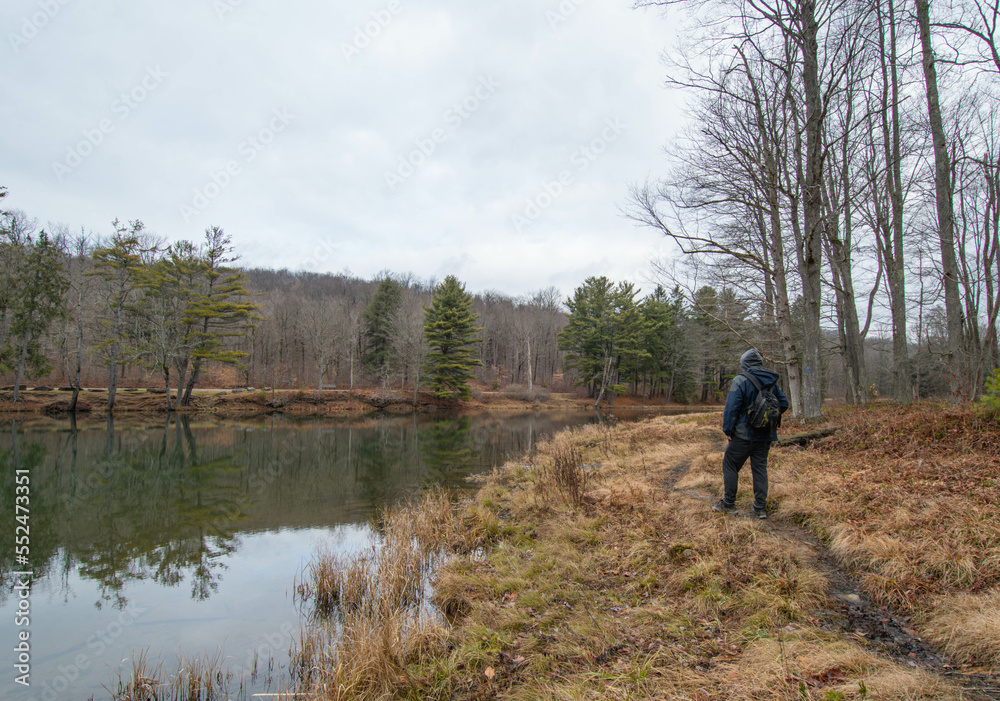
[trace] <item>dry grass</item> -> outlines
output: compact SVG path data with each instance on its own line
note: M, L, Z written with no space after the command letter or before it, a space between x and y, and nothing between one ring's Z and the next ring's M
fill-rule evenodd
M1000 667L1000 644L997 635L1000 612L995 587L1000 578L1000 423L984 418L973 410L929 404L904 407L882 404L863 410L843 411L837 418L843 429L808 451L784 451L783 458L792 478L783 484L782 513L807 522L826 539L840 561L856 570L870 598L913 616L921 631L960 661Z
M224 701L247 698L245 681L224 668L222 651L213 654L182 660L174 674L168 676L161 661L154 666L148 659L146 650L132 656L127 665L118 669L113 687L105 686L114 701Z
M786 543L755 520L720 518L709 511L704 486L719 487L719 431L699 420L660 418L637 424L586 428L567 433L541 447L533 465L513 463L495 472L458 516L462 524L493 523L497 538L472 556L450 560L436 580L435 601L452 616L451 654L427 668L418 698L587 699L815 699L866 698L958 699L961 694L942 680L873 656L857 641L833 637L818 627L823 606L828 605L826 578ZM587 483L579 499L560 498L552 477L539 486L539 475L560 456L572 456L568 464L588 466ZM684 472L673 494L663 489Z
M945 651L955 659L968 664L996 666L1000 656L1000 587L978 595L959 594L943 597L936 602L925 626L927 633L942 644Z
M383 509L378 515L375 525L380 536L379 543L359 553L339 554L329 546L320 545L307 565L303 579L294 586L299 600L311 605L312 616L323 618L355 612L370 618L377 618L397 610L419 606L422 602L426 580L454 530L453 504L450 496L441 490L433 490L417 505Z
M454 517L451 499L440 490L429 494L420 504L382 511L376 522L381 542L365 552L341 557L325 546L317 550L296 590L302 602L312 607L309 625L302 630L292 656L296 692L327 700L392 698L417 685L410 667L423 665L428 657L441 658L449 631L439 615L425 606L424 597L429 577L442 556L442 549L454 530Z
M539 451L544 457L536 461L532 481L539 504L545 504L552 500L557 499L572 505L578 505L582 503L588 484L590 473L588 466L584 465L579 448L573 442L573 432L567 432L557 437L550 442L540 447Z
M730 699L752 701L799 699L909 699L918 700L957 699L961 696L952 686L930 674L901 668L861 649L857 645L814 630L803 630L792 627L790 631L753 643L738 662L721 665L717 672L719 683L728 686Z
M119 667L115 687L104 687L111 694L112 701L157 701L170 698L166 693L166 688L160 679L162 675L162 664L153 666L147 658L147 651L142 651L132 656L127 667Z
M638 699L830 701L841 699L963 699L963 692L939 676L897 664L833 625L828 583L812 547L791 537L782 517L807 524L825 537L840 560L856 568L870 596L911 613L923 632L960 661L997 665L1000 603L996 502L1000 429L975 425L973 414L946 413L928 422L913 410L879 407L836 417L846 428L814 449L781 449L771 453L771 500L779 518L769 522L721 516L708 510L720 487L721 442L717 422L701 417L656 418L635 424L587 427L556 436L531 459L509 463L486 477L476 495L455 509L447 495L433 493L418 506L384 513L377 523L384 547L348 558L318 551L297 591L314 613L294 652L295 689L310 698L329 699ZM445 620L423 598L433 582L432 601ZM738 505L748 507L749 491L745 484Z

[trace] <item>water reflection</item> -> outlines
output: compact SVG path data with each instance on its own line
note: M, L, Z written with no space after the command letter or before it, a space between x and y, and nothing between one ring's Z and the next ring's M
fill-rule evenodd
M511 417L459 417L434 420L384 417L346 424L273 420L248 424L204 424L185 416L173 416L159 425L117 426L112 416L103 426L78 427L75 421L30 428L14 424L0 436L0 459L8 486L0 495L3 509L14 513L13 470L28 469L31 475L31 565L37 577L63 582L63 597L69 600L69 573L97 583L97 606L127 607L130 582L150 581L165 587L188 586L192 600L204 601L218 591L229 561L240 547L240 534L321 527L363 522L375 508L434 485L460 487L468 473L482 471L532 447L537 437L582 421L580 416L557 417L531 414ZM1 604L10 594L15 563L13 542L0 541Z

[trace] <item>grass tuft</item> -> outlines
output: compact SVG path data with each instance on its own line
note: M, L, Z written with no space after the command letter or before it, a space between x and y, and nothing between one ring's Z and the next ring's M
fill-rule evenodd
M296 692L331 701L343 699L379 699L397 696L418 685L416 670L443 658L449 637L449 627L424 599L431 578L454 531L452 500L441 492L431 492L417 505L382 510L375 522L381 542L364 552L339 556L326 546L317 549L296 589L300 601L311 608L310 623L301 632L292 654Z

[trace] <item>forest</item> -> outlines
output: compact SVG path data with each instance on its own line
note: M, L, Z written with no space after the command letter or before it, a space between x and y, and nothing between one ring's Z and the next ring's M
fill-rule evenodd
M641 0L636 5L687 11L690 25L682 45L669 54L668 81L689 96L690 117L686 133L666 147L672 170L664 179L635 184L627 211L633 220L661 231L683 251L679 260L660 265L666 276L734 290L740 298L755 301L768 346L762 349L783 367L794 412L806 417L818 416L828 391L823 366L833 349L843 369L846 396L857 405L880 393L905 402L929 392L958 400L975 398L997 363L998 261L998 199L997 82L1000 72L997 36L998 5L982 0L883 2L748 2ZM882 362L871 367L874 349L889 355L892 378L882 378Z
M239 267L238 246L219 226L206 229L204 242L167 242L135 220L75 236L64 223L43 227L19 209L4 211L0 253L0 361L15 395L24 379L68 386L99 385L174 386L183 405L196 387L376 388L411 393L449 386L457 392L500 390L529 397L577 388L600 403L629 392L651 402L707 402L723 400L743 349L755 345L778 371L797 417L817 418L826 398L862 405L878 397L976 399L1000 364L996 319L1000 310L1000 143L996 135L998 85L997 6L978 0L832 3L641 0L637 4L688 13L684 44L668 53L668 82L688 95L688 128L666 146L669 169L664 177L634 184L623 210L635 225L652 227L677 245L675 258L651 262L652 291L642 295L637 283L590 276L568 298L552 287L518 297L491 290L470 293L452 276L442 283L388 270L367 281L350 275ZM448 285L453 302L467 305L458 342L431 328L435 299ZM448 381L434 374L444 366L461 369ZM462 359L441 359L442 343Z

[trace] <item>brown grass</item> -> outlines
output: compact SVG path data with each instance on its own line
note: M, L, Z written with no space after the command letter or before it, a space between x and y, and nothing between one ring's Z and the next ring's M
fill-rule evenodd
M555 498L571 505L578 505L582 503L587 488L590 475L589 467L584 465L579 448L572 441L572 432L567 432L539 448L539 452L547 456L536 462L532 477L532 482L539 504L544 504Z
M420 697L532 699L807 699L868 698L958 699L961 694L942 679L895 665L866 651L858 641L836 637L820 628L823 607L828 605L828 580L783 539L754 520L722 518L708 510L711 497L702 487L719 488L719 431L699 420L661 418L637 424L587 428L562 435L542 447L532 464L512 463L495 472L458 516L464 523L499 522L498 538L473 555L450 560L438 575L434 601L453 616L452 653L421 671ZM539 474L560 455L573 455L569 463L588 465L588 482L581 499L549 498L559 494L551 480L539 487ZM663 490L681 474L674 494Z
M113 687L105 686L114 701L223 701L239 698L246 698L245 680L237 677L230 671L224 669L222 652L218 651L214 654L182 660L174 674L168 676L161 661L154 666L148 659L146 650L131 655L126 666L119 667Z
M903 407L881 403L865 410L843 410L837 418L842 430L808 451L788 451L783 458L793 477L783 485L782 513L809 522L828 542L840 561L856 570L870 598L912 615L926 635L961 661L1000 666L1000 645L997 641L998 604L995 587L1000 578L1000 422L988 420L972 409L926 404Z
M827 701L842 699L963 699L963 692L941 676L898 664L838 627L827 578L814 547L796 537L792 519L815 530L864 583L866 595L910 614L921 635L934 640L958 661L996 667L999 653L1000 591L996 585L999 430L971 413L933 407L879 407L835 416L844 429L812 449L775 449L770 463L773 522L722 516L708 509L720 488L721 440L717 417L675 417L573 430L539 447L538 455L509 463L485 478L479 491L456 510L447 494L430 494L420 505L386 512L377 520L384 547L348 558L318 551L297 590L312 614L294 653L295 689L306 697L324 699L639 699ZM748 509L749 489L745 481L737 505ZM423 598L432 580L434 610Z
M996 667L1000 656L1000 587L980 594L958 594L946 596L934 602L933 609L927 617L925 629L930 636L941 643L945 651L956 659L969 664Z
M389 699L416 685L409 667L422 664L426 656L441 657L449 632L440 616L423 603L429 577L443 554L443 547L453 530L454 515L450 496L438 490L427 495L420 504L382 511L375 524L381 536L378 545L361 553L341 557L325 546L317 550L296 590L301 601L313 607L309 625L301 631L299 643L292 654L296 691L319 699Z

